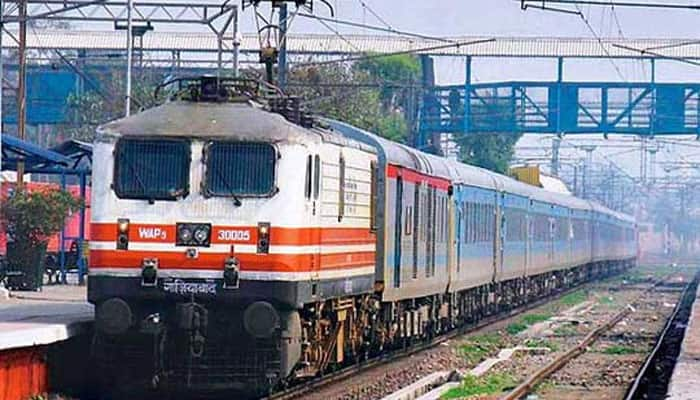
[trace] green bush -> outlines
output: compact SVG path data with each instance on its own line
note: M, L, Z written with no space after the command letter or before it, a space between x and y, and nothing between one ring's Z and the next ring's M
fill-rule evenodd
M46 243L50 237L60 231L65 220L72 211L77 211L82 205L81 201L75 198L68 192L55 189L33 191L17 190L12 195L3 199L0 209L0 222L11 241L23 243L29 246L34 246Z
M471 375L467 375L460 386L455 388L451 389L440 398L445 399L457 399L479 395L484 395L499 394L506 390L511 389L516 386L516 381L514 377L505 373L494 373L487 376L477 377Z
M3 199L0 205L0 221L7 235L7 287L13 290L40 290L43 283L45 255L49 238L61 230L65 220L71 211L78 210L83 204L73 197L70 193L55 189L32 191L18 190L10 196Z

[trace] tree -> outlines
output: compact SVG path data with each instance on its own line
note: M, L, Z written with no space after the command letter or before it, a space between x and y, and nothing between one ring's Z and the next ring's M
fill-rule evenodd
M457 142L460 147L460 161L503 174L508 174L510 162L514 153L514 148L522 133L469 133L458 138ZM489 102L488 99L477 104L472 104L470 124L472 129L492 131L512 131L515 118L514 112L508 101L500 101L497 97ZM450 106L453 122L457 124L463 124L464 107L458 96L450 93Z
M460 161L506 175L509 169L509 164L514 153L514 147L520 136L519 134L511 134L500 133L496 134L468 134L459 139L458 143L460 147Z
M88 141L92 140L99 125L124 116L125 102L123 96L109 96L108 93L124 93L125 83L125 75L117 69L108 69L90 75L90 87L82 92L73 93L67 100L68 108L66 113L68 120L65 124L58 126L58 132L65 137ZM132 109L148 109L160 103L165 99L154 99L154 91L156 87L166 77L161 73L142 70L132 82Z
M410 106L410 97L416 95L409 90L393 87L417 79L420 67L416 57L408 55L372 58L351 65L331 64L292 69L289 80L295 82L290 93L306 99L305 103L314 113L330 118L341 120L367 130L394 141L405 142L412 130L412 121L415 121L415 112ZM376 82L378 87L372 87Z

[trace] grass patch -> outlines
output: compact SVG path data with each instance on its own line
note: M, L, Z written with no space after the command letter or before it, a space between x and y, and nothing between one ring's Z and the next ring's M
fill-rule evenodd
M557 344L545 339L529 339L525 342L525 346L531 348L547 348L551 351L556 352L554 351L558 351L559 348Z
M515 335L527 329L528 325L524 323L520 322L516 322L509 324L506 328L506 332L511 335Z
M509 324L506 328L506 332L511 335L515 335L527 329L528 327L537 323L545 321L551 318L552 314L546 313L548 314L529 314L525 315L517 322Z
M556 386L550 380L546 380L538 384L533 388L533 392L541 394L550 390L554 388Z
M475 336L468 339L467 342L460 347L460 352L470 363L475 364L486 358L490 354L500 349L504 344L502 338L497 333L489 333L486 334Z
M557 336L573 336L577 334L578 332L577 328L574 325L568 324L564 325L563 325L556 327L553 331L553 333Z
M587 300L588 294L583 290L578 290L568 294L562 297L558 302L565 306L574 306L583 302Z
M551 318L553 316L550 314L529 314L522 317L521 321L529 326L529 325L533 325L537 323L545 321Z
M469 375L465 378L460 386L452 389L445 393L441 398L444 399L455 399L468 397L478 395L483 395L498 394L515 387L517 382L511 375L503 373L494 373L487 376L477 377Z
M612 345L603 349L602 353L612 355L618 355L633 354L639 353L643 352L639 349L629 346L616 345Z
M603 305L613 305L615 302L613 297L608 295L607 295L600 297L598 300L599 303Z

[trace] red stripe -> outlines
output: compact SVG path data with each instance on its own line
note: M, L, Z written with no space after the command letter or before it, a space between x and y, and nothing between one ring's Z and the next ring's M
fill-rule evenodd
M290 228L273 226L270 230L270 240L272 245L294 245L298 246L323 244L332 245L367 244L372 244L376 242L376 235L367 228ZM175 225L155 224L145 224L131 223L129 229L129 242L171 243L175 244ZM256 244L258 239L257 227L243 226L213 226L212 231L212 244ZM91 223L91 241L115 241L117 236L117 222L113 223ZM233 233L228 235L226 231Z
M448 180L428 175L406 168L389 164L387 167L387 177L395 179L400 176L404 181L416 183L425 183L438 189L447 191L452 183Z
M158 258L160 269L223 269L225 260L229 255L225 253L200 253L197 259L187 258L184 252L137 251L106 250L90 250L90 268L140 268L143 258ZM252 254L235 254L240 261L241 271L292 272L314 272L312 259L319 256L312 254L270 254L266 255ZM329 270L344 269L367 265L373 265L375 261L375 252L353 252L349 253L329 254L320 255L320 270Z

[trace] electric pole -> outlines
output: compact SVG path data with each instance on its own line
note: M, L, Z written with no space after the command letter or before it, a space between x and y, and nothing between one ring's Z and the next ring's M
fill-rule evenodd
M20 0L18 6L19 34L18 57L19 68L18 69L18 84L17 105L18 113L17 117L18 129L18 136L20 140L26 140L26 34L27 12L27 0ZM23 177L25 169L24 162L20 160L17 164L17 188L22 189L24 185Z
M285 91L287 78L287 53L286 38L288 26L287 22L288 14L287 4L283 2L283 3L279 5L279 38L278 42L279 48L278 71L278 87L283 91Z

